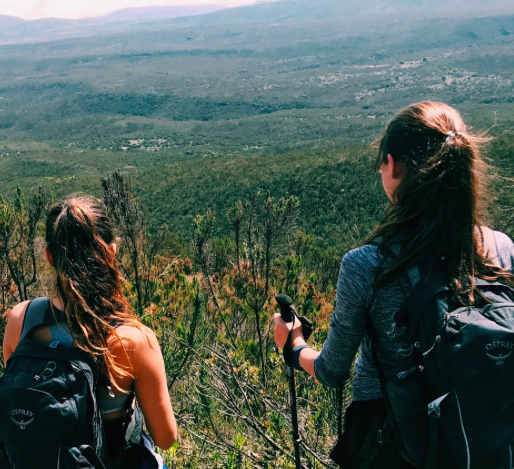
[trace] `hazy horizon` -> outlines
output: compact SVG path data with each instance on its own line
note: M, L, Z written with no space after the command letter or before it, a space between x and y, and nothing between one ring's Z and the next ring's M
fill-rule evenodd
M86 3L81 0L3 0L0 5L0 15L5 15L17 17L28 20L32 20L44 18L58 18L77 19L91 17L101 16L120 9L131 8L159 6L196 6L212 4L223 5L227 7L231 7L254 4L256 0L110 0L106 3L105 0L90 0Z

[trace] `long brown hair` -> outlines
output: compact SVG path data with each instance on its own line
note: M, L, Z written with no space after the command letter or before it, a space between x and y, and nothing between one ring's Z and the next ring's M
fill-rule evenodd
M374 143L379 149L376 164L377 171L388 159L388 154L405 167L405 174L394 194L394 203L389 207L383 220L367 241L380 237L383 246L394 241L402 245L401 255L377 275L375 287L385 286L412 267L443 261L450 276L453 291L456 297L472 301L475 288L475 277L491 280L502 278L513 284L514 276L489 262L483 249L484 239L482 230L485 207L485 182L487 167L480 154L480 146L489 140L469 133L459 113L453 108L443 103L426 101L406 107L389 123L383 137Z
M111 245L115 240L114 230L105 208L100 201L91 197L77 196L53 205L49 211L46 223L46 242L56 273L56 280L54 294L61 300L66 321L75 338L75 346L93 355L106 371L110 380L117 389L115 377L131 376L130 372L117 364L114 356L109 350L107 341L109 336L113 335L119 338L116 333L116 325L127 324L142 328L140 320L134 313L123 293L122 286L122 279L119 273L115 255L111 249Z

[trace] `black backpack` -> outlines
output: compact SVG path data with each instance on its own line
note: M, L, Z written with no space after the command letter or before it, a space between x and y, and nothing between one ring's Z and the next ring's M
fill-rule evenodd
M423 275L413 290L407 306L395 316L396 324L404 324L407 328L404 347L398 352L405 357L403 370L393 379L387 380L374 346L372 350L384 394L387 417L385 426L379 430L373 444L369 444L365 452L378 453L381 443L392 440L402 456L412 465L429 469L512 469L514 445L514 289L503 282L490 282L475 278L479 293L476 304L463 306L454 301L446 273L434 271ZM486 230L485 235L491 259L497 257L492 230ZM376 334L371 325L368 332L372 343L376 341Z
M48 307L43 322L31 328L29 324L25 324L20 343L7 362L5 373L0 378L0 454L0 468L31 469L103 469L105 441L102 420L96 401L96 391L99 375L96 363L90 355L74 347L62 347L57 344L47 345L26 338L35 328L55 323L54 313ZM25 318L33 308L46 307L41 298L29 304Z

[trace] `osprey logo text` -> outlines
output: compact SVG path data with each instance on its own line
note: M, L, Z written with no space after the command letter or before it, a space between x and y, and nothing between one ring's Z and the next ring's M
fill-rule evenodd
M501 366L505 364L506 359L510 357L513 353L514 344L511 342L501 341L497 341L486 345L486 354L497 366ZM497 349L501 349L501 353L491 353Z
M28 425L32 423L35 417L33 412L23 409L15 409L11 411L11 418L13 422L17 425L20 430L25 430Z

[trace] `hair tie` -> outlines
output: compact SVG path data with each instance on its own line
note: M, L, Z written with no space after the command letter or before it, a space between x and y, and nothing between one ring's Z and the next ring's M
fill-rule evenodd
M461 134L457 133L456 133L452 131L449 131L447 134L446 142L447 144L451 144L455 139L456 136Z

